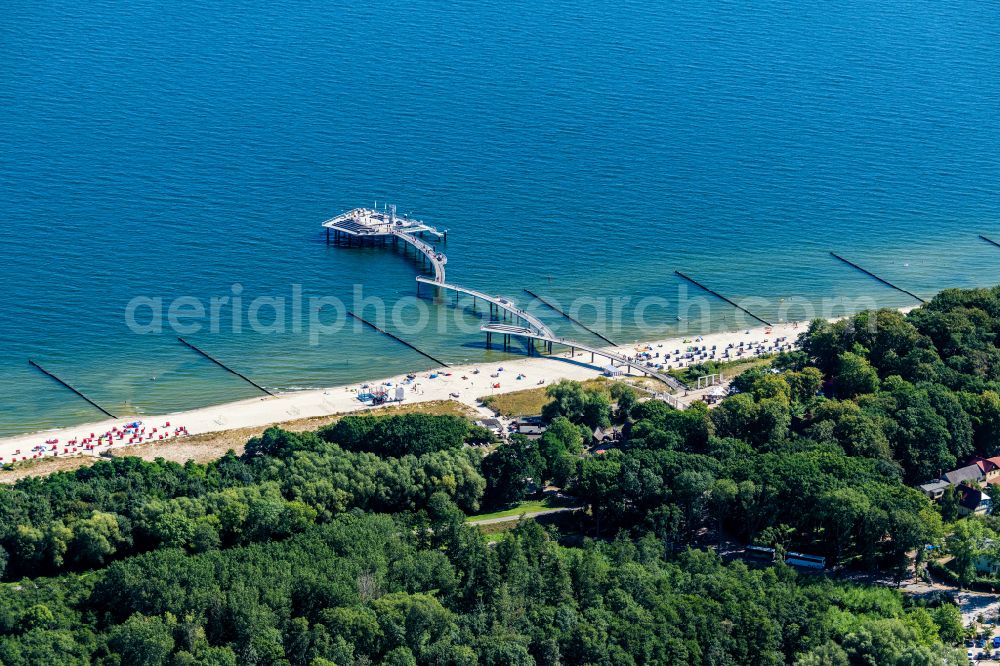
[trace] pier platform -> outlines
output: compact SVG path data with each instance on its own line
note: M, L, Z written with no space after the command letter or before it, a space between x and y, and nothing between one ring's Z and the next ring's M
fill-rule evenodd
M445 266L448 257L423 240L419 236L425 233L443 239L447 239L447 231L441 231L420 221L404 216L397 215L395 206L389 206L384 210L356 208L328 220L323 223L327 231L327 239L330 240L332 232L335 241L339 243L345 241L350 245L354 239L361 244L378 240L384 241L389 239L401 241L411 246L425 257L433 269L435 283L445 283Z
M383 246L386 239L396 239L410 245L427 258L434 270L434 277L416 276L418 286L424 284L466 295L489 304L490 321L480 328L487 334L488 343L494 333L504 336L504 348L508 349L511 335L544 342L551 353L553 343L592 354L592 358L599 356L625 367L635 370L658 380L675 390L686 390L686 386L674 377L657 371L623 355L590 345L558 337L542 320L516 305L511 299L446 282L445 272L446 256L419 237L425 233L446 239L447 233L405 216L397 216L394 205L382 210L357 208L323 222L329 237L332 232L339 242L344 238L349 245L355 239L381 239ZM499 318L502 314L503 320L491 320L495 315ZM530 343L528 352L532 353L534 343Z

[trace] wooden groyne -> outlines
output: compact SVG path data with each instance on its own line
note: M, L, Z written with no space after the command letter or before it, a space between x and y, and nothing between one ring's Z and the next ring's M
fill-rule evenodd
M703 284L699 282L679 271L675 270L675 274L707 292L728 303L739 310L747 314L758 321L768 326L774 326L771 323L736 303L720 293L711 289Z
M982 235L977 236L983 240L995 246L1000 247L1000 243L997 242L989 238Z
M927 303L924 299L911 292L896 285L888 281L835 253L831 251L830 254L837 259L858 270L886 285L917 300L922 303Z
M366 320L350 311L347 314L378 332L389 337L406 346L441 366L448 367L448 364L423 351L411 343L401 338L390 332L386 331L373 323Z
M100 411L111 418L119 418L115 415L71 385L30 359L29 358L28 363L63 386L68 389Z
M231 368L201 349L180 337L177 337L177 340L227 371L242 379L256 388L268 395L274 396L275 394L247 377L241 373Z
M551 309L590 333L600 338L612 346L617 346L617 344L604 335L588 327L578 320L562 310L544 298L527 288L523 288L524 292L538 300Z

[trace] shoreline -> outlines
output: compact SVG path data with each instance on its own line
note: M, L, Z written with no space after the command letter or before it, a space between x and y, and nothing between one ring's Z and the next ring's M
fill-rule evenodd
M408 385L404 374L333 387L288 392L218 404L179 412L116 418L0 438L0 464L29 460L98 455L102 452L140 444L165 446L189 436L270 425L293 420L364 411L380 407L446 400L458 401L485 416L493 414L477 402L480 397L545 386L560 380L587 380L602 375L610 361L597 357L591 363L589 352L577 351L572 358L568 350L551 355L514 358L498 362L481 362L421 371ZM645 347L655 354L671 354L670 364L677 368L672 352L679 350L683 353L693 345L706 348L705 354L710 356L713 345L718 349L715 358L683 359L684 367L707 360L728 360L720 358L727 345L772 345L776 338L786 338L785 344L792 344L807 325L787 323L768 328L763 326L741 330L672 338L601 348L632 356ZM364 404L357 396L364 386L378 387L387 384L391 396L397 385L404 385L405 396L403 402L389 401L381 405ZM142 426L134 431L124 429L126 424L141 420ZM761 353L745 353L738 358L753 358ZM112 438L96 439L109 432ZM634 372L631 377L644 376Z

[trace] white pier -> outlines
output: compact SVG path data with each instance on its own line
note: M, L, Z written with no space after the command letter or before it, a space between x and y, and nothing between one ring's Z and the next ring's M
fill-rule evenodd
M323 226L327 229L327 240L331 240L331 232L336 243L351 246L356 239L360 245L379 242L384 245L387 239L400 240L411 246L425 257L434 270L434 283L444 283L447 257L418 236L426 233L447 240L447 231L441 231L420 221L404 216L397 216L395 206L390 206L383 210L360 208L353 209L324 222Z
M674 377L657 371L615 352L559 337L541 320L518 306L508 298L489 294L447 282L445 275L446 256L420 237L425 233L447 240L447 233L407 216L397 216L395 206L388 206L382 210L363 208L356 208L324 222L328 242L332 232L337 243L351 246L356 239L360 245L386 244L391 239L395 244L399 241L411 246L423 256L434 270L434 277L417 276L418 290L420 284L428 284L438 288L468 295L488 303L490 320L480 328L486 335L489 348L493 334L503 335L504 349L509 349L511 336L515 336L544 342L548 352L552 353L552 345L557 344L592 354L592 358L600 356L656 379L676 390L683 390L687 387ZM536 353L534 342L528 342L528 353Z
M554 337L553 331L538 318L517 306L510 300L501 296L492 296L483 292L453 284L433 281L423 276L417 276L417 282L431 284L440 288L465 294L489 303L499 311L504 311L510 315L513 322L519 319L525 322L533 330L543 336Z
M666 373L659 372L627 357L618 353L564 338L555 337L550 330L547 334L524 327L518 327L495 322L482 325L481 330L489 335L495 333L506 335L512 335L535 340L540 340L549 344L550 352L552 344L557 344L569 347L572 351L578 350L591 353L591 362L595 356L600 356L608 359L620 365L637 371L662 382L673 389L680 390L685 390L685 385L677 379Z

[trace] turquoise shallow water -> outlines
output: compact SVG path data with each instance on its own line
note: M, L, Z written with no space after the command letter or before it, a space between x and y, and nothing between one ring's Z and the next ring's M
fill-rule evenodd
M125 307L132 298L223 297L239 282L245 302L261 296L289 297L294 283L308 296L351 297L355 283L392 306L414 293L416 264L390 252L327 247L318 224L346 208L387 200L449 231L449 279L521 299L526 286L568 305L574 298L667 298L669 305L646 310L652 325L677 327L678 269L735 298L762 297L752 308L773 320L783 303L841 297L850 304L907 305L912 301L828 257L831 249L924 296L946 287L1000 283L1000 251L976 235L1000 236L1000 124L997 119L1000 18L989 4L956 1L899 3L756 3L536 2L273 3L33 2L14 0L0 11L0 303L0 435L94 419L96 411L26 365L33 357L115 411L170 411L254 395L254 390L176 343L173 331L137 336L126 327ZM326 386L428 366L422 358L370 331L342 330L315 343L289 325L273 335L202 330L187 337L270 388ZM503 357L453 325L405 335L449 362ZM598 324L618 341L644 336L627 305L622 325ZM733 309L715 301L707 327L733 326ZM586 335L543 309L538 310L563 334ZM454 316L450 306L427 304L429 317Z

